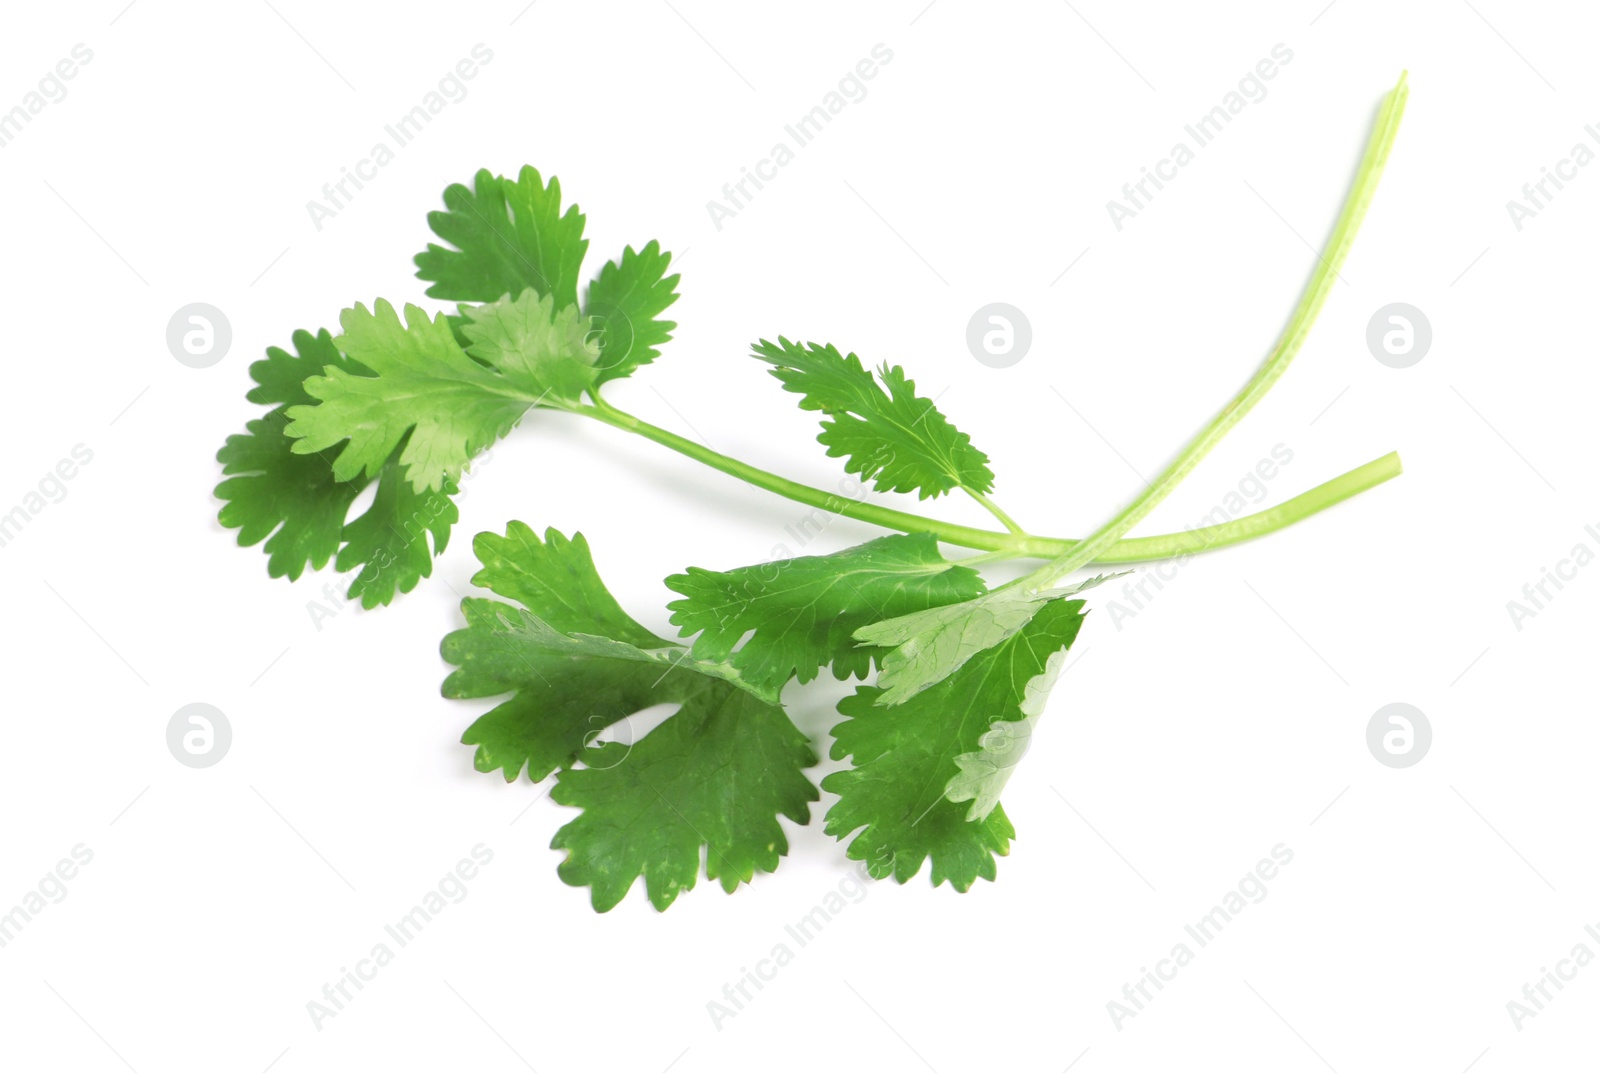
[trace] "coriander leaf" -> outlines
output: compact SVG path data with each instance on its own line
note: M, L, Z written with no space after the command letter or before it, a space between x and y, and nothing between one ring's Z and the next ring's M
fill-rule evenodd
M543 542L527 524L512 520L503 536L488 531L477 535L472 546L483 567L472 579L472 583L522 605L555 629L567 633L598 634L646 649L679 647L652 634L623 611L598 575L586 539L578 532L569 539L553 528L547 530Z
M869 624L857 630L854 637L864 644L893 649L880 657L879 704L899 705L950 676L978 654L1004 642L1029 623L1051 596L1016 588L1000 588L968 601Z
M677 300L678 274L665 275L672 255L662 250L654 239L638 252L627 246L619 261L608 261L588 288L584 311L591 330L599 334L600 349L598 383L625 377L659 356L659 347L669 341L676 322L660 319L660 315Z
M1017 587L1003 587L958 604L952 604L870 624L855 631L855 639L866 645L894 649L880 658L879 704L898 705L953 674L975 656L1007 640L1030 623L1036 613L1049 602L1084 591L1123 574L1096 576L1073 586L1037 592Z
M1023 718L1012 720L996 720L979 739L979 750L956 756L955 761L961 771L946 784L945 795L952 802L973 801L965 818L970 822L982 821L998 806L1000 797L1016 766L1028 751L1034 729L1042 715L1049 695L1065 664L1068 649L1063 648L1051 654L1041 672L1026 683L1017 709Z
M307 565L319 570L331 557L340 572L361 567L347 594L369 608L391 602L396 592L407 592L431 572L431 555L443 552L458 511L448 497L456 492L448 482L442 492L414 493L401 477L397 450L384 462L372 506L354 520L346 522L350 507L372 480L363 474L349 481L338 480L326 453L295 453L296 440L285 434L287 406L314 403L303 382L331 368L358 375L368 371L341 352L326 330L315 336L301 330L292 337L295 353L269 347L266 359L252 364L250 372L257 385L247 396L251 401L278 405L264 417L247 423L247 434L231 436L217 456L229 478L218 485L215 494L225 502L218 518L224 526L241 529L239 542L245 546L266 539L270 575L298 578Z
M646 707L671 699L670 693L657 693L655 682L670 689L675 683L671 650L656 659L636 647L595 636L566 634L528 612L494 601L469 597L461 604L467 627L446 636L440 648L444 659L458 668L445 681L442 695L459 700L511 693L511 697L474 722L463 735L463 744L476 745L475 766L480 772L502 771L507 782L514 781L526 765L530 780L537 781L574 762L587 744L604 729Z
M445 211L430 211L427 221L436 235L455 249L432 244L415 258L420 278L433 283L425 292L431 297L464 302L492 303L506 295L518 296L529 287L542 296L551 296L559 309L576 303L581 266L588 243L582 238L585 219L574 204L562 213L560 183L552 176L547 186L536 169L524 166L515 182L480 169L471 188L455 183L444 192Z
M468 598L461 605L468 627L445 636L441 650L445 660L459 668L444 681L443 695L457 700L513 693L512 697L475 722L464 735L462 743L478 746L474 765L482 772L501 770L508 782L515 780L525 764L533 782L571 764L597 734L628 716L657 704L683 702L714 686L716 690L744 688L731 668L696 661L682 645L647 649L605 636L563 632L528 611L492 600Z
M956 889L966 891L977 878L994 879L996 854L1005 855L1015 831L997 803L978 820L946 794L951 782L965 774L957 759L981 751L993 724L1010 716L1028 717L1022 705L1034 701L1028 686L1049 672L1051 657L1072 645L1082 621L1082 600L1051 600L1007 639L973 657L956 672L901 705L885 706L876 687L862 686L838 705L846 720L834 728L833 759L852 758L853 767L827 776L822 787L840 796L826 816L826 832L842 839L860 829L848 847L849 858L865 861L874 878L892 876L901 883L916 875L930 857L933 884L949 881Z
M802 826L810 821L809 804L820 796L802 770L818 762L808 742L780 708L725 685L710 684L705 691L686 700L678 712L631 747L615 742L604 745L586 768L563 773L550 796L555 803L583 808L585 812L559 830L550 845L569 853L557 870L567 884L590 887L594 909L605 912L620 902L637 876L644 875L648 899L660 911L697 882L702 845L707 846L705 873L730 893L758 871L773 872L789 848L779 814Z
M800 557L720 572L694 568L666 579L666 586L684 597L669 604L671 620L686 636L699 632L692 646L697 658L731 662L748 681L778 688L796 675L803 684L831 661L836 677L864 676L870 668L870 652L853 644L852 633L869 623L971 598L985 591L980 574L942 558L934 536L923 534L887 536L831 555ZM742 637L753 631L748 641L734 651Z
M223 527L239 529L238 544L247 547L265 541L270 576L297 579L308 566L319 570L337 553L347 512L367 481L342 482L335 478L329 460L321 455L293 453L294 440L284 434L286 406L313 402L301 387L304 380L328 367L355 370L325 329L314 336L301 330L292 335L294 354L276 347L267 348L267 359L251 364L250 373L257 385L247 395L248 400L276 407L264 416L246 423L246 434L230 436L216 456L228 478L217 485L215 495L224 502L218 517Z
M776 344L763 340L753 346L754 356L774 366L772 373L788 391L802 395L801 408L827 413L818 440L826 446L830 457L847 457L846 471L873 481L878 491L917 492L923 500L960 487L980 495L991 491L994 478L984 453L973 447L968 436L957 430L929 400L916 396L914 384L899 366L881 366L877 371L881 388L854 353L844 356L832 345L798 344L781 337Z
M506 535L476 542L485 567L476 580L527 603L527 608L473 597L461 604L468 626L445 637L441 654L457 668L445 681L443 695L456 698L512 695L469 727L462 741L477 746L475 764L480 771L501 770L510 782L525 768L535 781L563 768L551 799L585 810L558 832L552 845L569 853L559 872L568 884L592 886L591 901L601 912L614 906L641 874L651 903L662 909L697 880L702 846L709 846L706 874L730 890L759 870L772 871L788 846L777 816L805 823L818 792L802 772L817 761L806 739L785 716L773 692L747 684L728 664L697 660L687 648L656 639L620 610L596 574L585 543L552 533L541 543L526 526L512 525ZM636 743L619 740L590 748L597 734L639 712L669 702L679 710Z
M293 453L294 440L283 434L288 421L280 409L246 423L246 433L230 435L216 456L228 478L217 484L214 495L225 502L217 516L224 527L239 529L238 544L246 547L265 541L269 576L298 579L307 566L319 570L337 552L346 514L368 480L344 483L335 479L329 461L322 456Z
M283 406L309 403L314 401L304 390L304 381L311 376L319 375L330 366L354 373L363 373L367 371L341 351L330 333L324 328L315 335L299 329L291 335L294 354L277 347L268 347L265 359L251 364L249 372L256 385L245 395L248 401L264 405Z
M371 312L362 304L341 313L342 334L337 344L373 375L360 375L334 365L303 384L318 404L289 406L287 435L298 439L294 451L309 454L348 441L333 463L334 476L342 481L375 473L405 440L400 457L410 483L419 490L437 490L458 476L474 454L508 432L542 393L519 368L517 377L503 375L469 358L459 347L443 314L432 319L417 306L407 305L404 325L391 305L380 298Z
M460 325L461 334L468 339L467 353L548 402L552 398L568 404L580 401L582 393L593 385L596 377L595 352L586 341L585 330L575 305L556 311L553 298L529 290L516 297L507 296L487 305L461 307L466 321Z
M417 491L403 476L399 450L386 461L379 475L375 498L367 511L344 526L342 535L345 542L337 555L336 568L342 572L360 568L348 591L349 599L360 599L366 609L391 603L396 593L410 592L422 579L431 576L432 558L445 552L452 526L460 519L453 498L458 488L447 479L439 490Z

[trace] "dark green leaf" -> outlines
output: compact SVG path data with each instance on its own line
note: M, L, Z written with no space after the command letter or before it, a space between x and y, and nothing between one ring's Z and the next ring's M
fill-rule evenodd
M973 808L948 797L953 780L958 793L965 788L969 767L957 761L996 743L990 734L996 723L1028 720L1027 701L1043 702L1028 686L1060 670L1051 658L1071 646L1082 620L1082 600L1052 600L1039 610L1026 626L965 662L957 671L898 706L883 706L876 687L861 686L838 706L847 719L834 728L833 758L852 760L852 768L827 776L822 787L840 796L826 816L826 832L842 839L859 830L848 849L850 858L865 861L873 877L908 881L930 857L934 885L947 881L963 892L978 878L995 878L995 855L1005 855L1015 831L997 803L980 819L968 820Z
M930 401L915 395L915 386L898 366L880 366L876 382L855 354L843 355L831 345L798 344L781 337L776 344L763 340L753 347L754 356L774 366L772 373L787 390L802 396L801 408L826 413L818 440L826 446L830 457L846 457L846 470L873 481L878 491L917 492L922 499L961 487L983 495L992 489L994 479L985 454L972 446L969 437L956 429Z
M940 555L936 540L929 534L887 536L831 555L794 558L720 572L694 568L666 579L666 586L685 597L668 605L685 636L699 632L692 645L697 658L731 661L746 680L777 688L796 675L802 683L812 680L822 666L831 663L836 677L865 676L871 665L870 649L859 647L852 634L868 623L969 599L985 591L978 572L950 563ZM748 641L739 646L740 639L753 631Z

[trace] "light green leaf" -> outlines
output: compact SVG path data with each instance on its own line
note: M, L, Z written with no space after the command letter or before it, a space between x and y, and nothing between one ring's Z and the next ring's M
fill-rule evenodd
M546 405L554 402L577 403L596 380L598 348L586 341L584 325L574 305L557 311L550 296L541 297L531 289L515 297L507 296L487 305L461 307L465 320L460 331L469 341L467 353L494 368L528 392L534 392Z
M1007 640L1028 624L1039 611L1050 602L1082 592L1121 574L1097 576L1070 587L1035 592L1019 587L1003 587L958 604L952 604L871 624L855 631L855 639L865 645L893 648L881 658L877 686L883 691L878 703L898 705L956 672L973 657Z
M334 476L341 481L376 473L404 439L400 460L410 483L419 490L438 490L448 481L455 481L474 454L508 432L544 391L520 370L508 377L469 358L459 347L443 314L431 319L419 307L407 305L404 325L389 302L379 299L371 313L362 304L342 312L340 347L373 375L360 375L336 366L305 382L305 390L319 403L289 407L287 435L296 438L295 453L320 452L348 440L333 464Z

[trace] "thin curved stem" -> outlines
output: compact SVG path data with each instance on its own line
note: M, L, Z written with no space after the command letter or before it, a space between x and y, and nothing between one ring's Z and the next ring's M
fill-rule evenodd
M1021 536L1029 535L1026 531L995 503L984 495L963 486L963 490L976 502L1003 524L1009 532Z
M1396 134L1408 94L1407 79L1404 73L1381 105L1361 163L1329 242L1296 307L1275 346L1254 375L1145 490L1091 536L1076 547L1016 583L1035 592L1050 587L1074 571L1096 561L1117 544L1124 534L1168 496L1201 460L1277 382L1299 350L1336 279L1377 186Z
M644 437L717 470L800 503L900 532L928 532L944 543L1016 558L1050 559L1073 552L1083 541L997 532L954 524L846 497L784 478L720 453L597 400L595 405L579 405L563 409ZM1225 522L1179 533L1122 539L1101 550L1093 557L1097 563L1124 563L1160 560L1240 543L1283 528L1397 476L1401 471L1399 456L1393 452L1317 486L1273 508Z

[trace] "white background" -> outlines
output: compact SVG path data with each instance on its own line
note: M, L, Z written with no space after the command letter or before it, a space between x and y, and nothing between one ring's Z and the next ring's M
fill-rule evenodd
M975 3L456 2L358 5L112 1L12 10L0 42L0 106L9 108L80 41L95 58L0 154L9 306L0 513L16 505L80 442L94 459L0 556L6 622L0 909L20 900L79 842L95 858L0 954L0 1064L77 1070L590 1069L1011 1069L1512 1070L1592 1063L1600 968L1587 968L1519 1031L1505 1005L1600 923L1593 661L1600 568L1583 572L1519 632L1505 607L1600 522L1593 482L1596 167L1517 231L1505 206L1600 121L1594 13L1578 3ZM677 336L658 363L613 386L613 402L724 451L828 488L842 475L813 440L815 425L745 352L750 340L785 332L900 362L994 461L998 500L1035 532L1081 536L1126 500L1249 375L1281 328L1340 204L1380 97L1407 67L1414 91L1386 179L1314 335L1281 385L1141 531L1179 530L1207 513L1279 442L1295 457L1268 487L1271 503L1396 448L1405 476L1289 531L1197 560L1119 631L1102 592L1005 806L1021 832L997 880L963 895L917 880L873 885L720 1029L706 1007L849 874L843 847L814 825L793 831L784 866L730 897L706 882L660 915L636 891L604 917L556 877L549 837L569 817L535 786L474 773L459 733L487 704L441 700L438 648L474 569L469 536L514 519L587 533L604 578L647 627L668 631L661 578L690 564L723 568L764 559L806 511L610 429L537 413L479 468L435 577L388 609L311 619L329 573L288 585L215 523L216 448L248 420L247 363L356 301L422 299L411 263L443 188L482 167L553 172L589 215L590 266L653 237L683 255ZM495 857L454 904L335 1018L315 1027L306 1006L480 841ZM1247 110L1119 234L1105 206L1280 42L1294 57ZM881 41L894 60L752 204L717 231L705 206ZM305 208L480 41L495 55L455 103L320 232ZM1116 1027L1106 1007L1280 841L1294 862L1140 1014ZM979 365L963 342L968 316L989 301L1012 302L1032 319L1032 352L1005 371ZM1417 704L1433 723L1432 752L1408 770L1380 766L1364 744L1368 718L1394 700ZM1373 311L1401 300L1431 318L1433 350L1406 371L1378 364L1363 341ZM166 350L168 317L195 300L227 313L234 347L214 369L187 369ZM166 751L167 720L195 700L225 711L235 740L218 767L186 769ZM792 691L792 716L825 749L840 685ZM839 519L807 551L840 549L877 533ZM975 525L986 517L954 498L922 507Z

